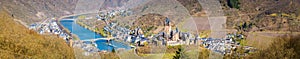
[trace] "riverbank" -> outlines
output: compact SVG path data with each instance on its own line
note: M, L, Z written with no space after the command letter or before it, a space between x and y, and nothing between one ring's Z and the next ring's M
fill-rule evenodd
M71 35L74 40L80 40L78 36L76 35L72 35L71 32L72 31L70 31L66 28L63 26L62 25L60 22L63 18L66 18L80 15L87 14L92 14L96 12L84 12L86 13L81 13L68 15L63 16L59 17L56 19L57 23L61 29L67 33L69 35Z

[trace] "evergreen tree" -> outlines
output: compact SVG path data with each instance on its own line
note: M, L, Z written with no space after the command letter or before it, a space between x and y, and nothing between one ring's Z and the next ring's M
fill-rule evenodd
M176 51L176 55L172 57L174 58L172 59L180 59L182 51L183 48L178 48L178 51Z
M240 8L240 4L239 6L240 3L239 0L227 0L227 3L230 8L234 8L239 9Z
M114 53L116 52L114 47L112 50L113 54Z

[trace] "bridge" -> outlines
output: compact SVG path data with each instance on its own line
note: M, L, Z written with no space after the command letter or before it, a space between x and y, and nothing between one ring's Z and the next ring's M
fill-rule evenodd
M73 19L61 19L64 20L75 20Z
M82 41L92 41L103 40L107 40L108 41L112 39L113 38L97 38L93 39L89 39L81 40Z

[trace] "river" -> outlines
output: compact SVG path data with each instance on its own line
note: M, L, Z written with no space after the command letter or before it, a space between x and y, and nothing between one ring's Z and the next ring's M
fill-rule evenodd
M75 20L73 19L63 19L61 20L60 21L61 25L68 29L70 31L72 32L70 33L77 35L81 41L82 40L92 39L99 38L103 38L103 36L100 36L102 35L96 33L81 26L72 20ZM127 50L131 49L129 45L124 44L120 42L114 41L115 40L108 41L112 44L110 45L108 44L106 40L97 40L96 42L95 40L96 46L99 50L105 50L112 51L113 48L117 49L121 48L125 48L123 49Z

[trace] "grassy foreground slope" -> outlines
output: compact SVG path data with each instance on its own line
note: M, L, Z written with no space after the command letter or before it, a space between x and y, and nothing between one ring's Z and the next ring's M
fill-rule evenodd
M15 22L6 12L1 11L0 14L0 59L74 59L74 56L73 49L66 44L64 40L52 35L40 35L35 32L31 30L29 30L20 24Z

